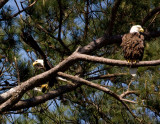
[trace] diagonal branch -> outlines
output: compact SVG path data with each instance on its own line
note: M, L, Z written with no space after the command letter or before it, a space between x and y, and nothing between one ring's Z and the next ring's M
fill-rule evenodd
M44 95L34 97L30 99L24 100L19 101L18 103L13 106L10 110L13 111L21 109L26 108L32 107L43 103L47 101L47 100L54 99L54 98L59 96L65 93L70 92L74 90L78 87L82 85L79 84L74 84L76 85L68 85L60 86L59 88L52 91L47 92L49 93L42 94Z
M99 90L104 92L113 97L122 103L126 108L132 115L133 117L139 121L141 121L139 119L132 111L128 106L126 103L124 103L122 99L116 94L109 89L98 84L93 83L82 78L80 78L77 76L71 76L73 75L66 74L62 72L58 72L58 75L69 80L73 80L71 81L75 82L79 81L78 82L86 85Z
M153 17L151 16L153 16L158 12L160 12L160 7L158 7L154 9L146 15L141 24L142 26L143 27L146 22L150 19Z
M87 78L87 80L91 80L104 79L109 79L119 76L129 75L126 73L118 73L116 74L109 74L96 76Z
M128 95L130 94L134 94L139 95L139 92L137 91L128 91L127 89L127 91L121 94L120 97L123 98Z
M70 50L65 44L62 40L61 37L62 24L63 18L63 11L62 4L61 0L57 0L59 7L60 12L59 25L58 38L58 40L63 47L63 48L67 50L67 52L71 53Z
M66 54L71 54L71 52L69 48L67 46L62 40L60 37L60 35L58 35L59 37L58 38L53 35L52 32L50 32L44 28L39 24L36 24L36 27L40 30L44 32L51 37L58 41L59 41L59 42L65 50L67 50L68 53ZM56 27L55 30L57 29ZM59 31L61 34L60 30Z
M120 35L108 36L105 35L97 39L95 39L95 40L91 42L87 45L83 47L79 50L79 53L88 54L90 54L94 51L101 48L102 47L106 45L115 44L119 44L123 41L122 40L123 35ZM160 36L160 31L152 31L154 32L149 32L145 33L147 32L144 33L145 37L145 39L155 38Z
M24 93L29 90L34 88L34 87L38 86L42 84L44 84L44 82L47 82L50 78L55 77L57 72L61 70L62 71L63 71L67 68L71 66L74 61L76 60L75 55L75 53L73 53L73 54L61 62L56 66L48 71L45 72L35 76L31 78L26 81L21 83L22 84L18 86L14 88L13 88L6 92L0 95L0 103L2 103L4 104L0 105L0 112L3 111L5 111L5 109L1 110L3 108L1 107L7 108L8 105L10 108L10 104L5 104L11 102L10 99L9 98L13 99L12 98L12 96L15 97L13 94L17 92L18 92L19 96L17 96L17 98L12 100L13 103L16 103L14 102L20 100ZM5 100L9 99L8 101ZM4 102L6 101L6 103L3 103Z

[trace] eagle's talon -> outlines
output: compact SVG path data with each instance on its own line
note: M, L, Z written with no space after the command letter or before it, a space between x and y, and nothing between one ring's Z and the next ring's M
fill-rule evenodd
M49 88L48 84L45 84L41 85L41 87L43 94L46 90L50 89Z

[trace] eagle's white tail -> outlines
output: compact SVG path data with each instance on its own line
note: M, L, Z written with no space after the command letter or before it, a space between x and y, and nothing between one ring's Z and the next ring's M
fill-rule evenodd
M136 76L137 68L130 68L129 70L130 74L134 77Z
M63 81L67 82L68 80L65 79L60 77L56 77L57 80Z
M43 90L39 87L36 87L32 90L41 92Z

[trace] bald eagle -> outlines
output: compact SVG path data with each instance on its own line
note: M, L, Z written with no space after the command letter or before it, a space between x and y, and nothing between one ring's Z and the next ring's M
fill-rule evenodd
M135 25L131 27L130 32L126 34L122 37L122 41L121 46L123 50L124 56L124 57L127 61L128 62L132 62L130 63L136 62L134 63L141 61L143 57L144 49L144 37L142 33L140 32L144 32L144 29L139 25ZM130 68L130 73L133 77L136 76L137 68Z
M40 59L37 59L37 60L33 62L33 66L34 66L38 65L46 70L45 67L45 65L44 60ZM44 84L40 86L42 88L34 88L35 90L45 92L47 89L48 91L49 86L50 88L50 83L48 86L48 84ZM57 78L51 78L51 80L56 81L58 80L68 82L67 80L60 77L55 77ZM49 82L50 82L50 81L49 80Z

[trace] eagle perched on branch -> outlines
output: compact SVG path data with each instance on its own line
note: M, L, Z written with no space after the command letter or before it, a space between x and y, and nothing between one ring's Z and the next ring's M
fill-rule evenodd
M144 29L139 25L135 25L131 27L130 32L126 34L122 37L122 41L121 45L123 50L124 56L124 57L127 61L128 62L132 62L130 63L136 62L134 63L141 61L143 57L144 49L144 37L142 33L140 32L144 32ZM137 68L130 68L130 73L132 76L136 76Z
M44 84L40 86L42 88L37 88L36 86L35 90L45 92L47 89L48 91L49 86L50 88L51 86L50 82L57 83L57 80L66 82L70 82L69 81L63 78L59 77L54 77L52 78L51 78L48 84ZM45 64L43 59L37 59L37 60L33 62L33 66L39 65L40 66L45 70L46 70Z

